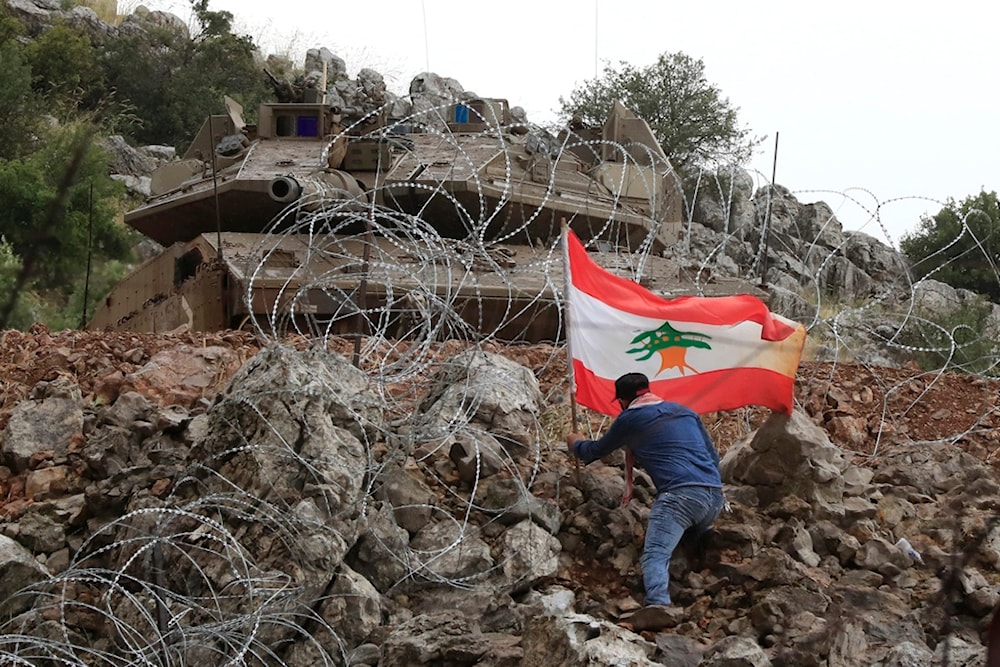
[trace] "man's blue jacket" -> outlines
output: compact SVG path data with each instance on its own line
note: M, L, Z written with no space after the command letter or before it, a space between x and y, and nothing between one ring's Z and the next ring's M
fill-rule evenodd
M698 414L686 407L675 402L659 401L625 409L615 420L605 435L598 440L580 440L575 443L573 450L577 457L588 463L603 457L623 446L631 449L638 465L649 474L659 493L685 486L705 486L722 488L719 470L719 456Z

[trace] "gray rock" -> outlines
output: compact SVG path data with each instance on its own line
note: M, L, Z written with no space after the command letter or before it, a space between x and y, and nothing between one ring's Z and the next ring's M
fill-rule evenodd
M163 145L148 145L136 148L140 153L154 160L157 166L165 162L169 162L177 159L177 152L175 147Z
M699 667L769 667L772 663L760 646L750 638L735 636L728 636L717 642L705 652Z
M347 66L345 61L325 47L308 49L305 56L304 68L305 72L322 71L325 64L328 81L332 82L347 78Z
M83 431L83 407L81 394L78 386L70 380L63 378L50 383L42 382L33 390L32 397L16 406L0 439L0 454L4 463L17 473L25 470L33 454L44 451L52 451L55 462L65 461L72 439Z
M124 35L144 34L150 31L159 30L166 31L179 39L185 40L190 39L190 33L187 24L179 17L168 12L158 11L151 11L140 4L133 13L125 15L119 27L119 34Z
M495 564L489 546L479 537L479 532L474 526L460 524L453 520L444 520L429 525L419 532L411 541L412 553L415 560L414 574L433 582L446 582L459 579L468 582L482 579Z
M456 433L453 441L447 451L448 458L454 465L460 480L468 486L481 482L507 468L508 457L506 451L494 437L487 433L478 432L472 428L465 431Z
M748 484L756 487L762 506L793 494L807 501L818 514L842 503L844 495L843 471L848 467L841 450L832 444L826 432L819 428L801 411L795 410L791 416L773 413L764 425L749 439L729 449L724 456L720 467L726 483Z
M66 543L66 535L64 526L48 513L40 511L32 511L25 514L19 522L19 540L26 546L34 552L50 553L63 548Z
M152 193L152 181L150 177L144 176L138 177L130 175L115 174L111 174L110 178L123 184L130 193L143 197L149 197Z
M930 664L934 667L980 667L986 664L986 647L978 643L972 643L959 637L948 636L936 646Z
M370 666L371 667L378 665L381 653L380 647L374 644L366 643L355 648L350 655L348 664L352 667Z
M0 618L5 618L22 612L30 607L35 598L35 593L29 589L34 585L46 580L48 576L47 570L36 561L29 550L16 541L4 535L0 535Z
M667 667L697 667L701 662L705 649L705 645L694 639L684 636L665 633L658 633L654 640L659 652L656 658L657 664Z
M527 519L509 528L503 533L497 555L505 583L511 586L514 591L525 591L541 578L554 575L558 569L558 555L561 550L561 545L555 537L534 522Z
M377 496L387 501L392 508L397 524L413 534L422 529L432 518L436 497L416 470L406 467L392 467L385 470L382 475L382 483Z
M330 627L336 629L338 639L344 643L349 650L361 645L382 622L382 606L381 595L367 579L347 566L342 564L328 594L323 599L319 609L319 614Z
M421 423L418 428L431 435L437 430L453 431L458 424L473 423L497 438L504 447L509 457L517 458L538 450L540 437L536 418L540 411L541 395L536 378L528 369L499 355L478 351L471 351L457 356L435 374L418 409Z
M416 557L411 554L409 547L409 536L406 530L396 524L390 507L377 506L372 508L363 516L365 529L359 537L356 547L349 562L352 568L363 574L380 592L387 593L398 584L408 579L416 564Z
M503 591L501 586L485 586L474 588L459 588L451 585L437 586L424 585L418 590L414 589L410 594L393 596L394 602L406 605L406 609L414 616L437 613L445 609L457 612L468 618L476 619L481 631L520 634L523 629L524 620L536 611L529 604L520 604L514 601L509 593Z
M883 663L884 667L930 667L933 653L924 645L919 643L909 642L903 642L890 648Z
M100 411L100 419L105 422L120 427L128 427L139 421L147 421L153 412L155 406L144 396L134 391L122 393L113 404Z
M109 171L113 174L136 177L149 176L158 165L155 159L146 154L141 150L134 148L128 144L121 135L112 135L103 140L102 146L109 155Z
M501 523L509 525L529 518L553 535L557 533L561 524L561 516L558 506L550 500L538 498L529 490L519 478L492 478L483 482L481 488L481 497L477 499L482 509L497 517Z
M451 105L460 100L465 99L468 95L460 83L453 79L443 77L431 72L424 72L413 77L409 87L409 96L413 115L420 117L421 121L441 130L446 130Z
M855 563L860 567L874 571L888 577L894 576L904 569L908 568L910 564L910 559L903 551L892 543L877 536L870 539L860 546L854 556Z
M452 611L441 611L436 613L417 616L395 628L382 645L381 665L475 665L488 651L488 643L474 620Z
M657 664L652 659L656 652L656 646L644 640L637 635L618 626L583 614L568 614L556 616L543 615L531 619L522 637L524 654L523 667L575 667L579 665L603 665L618 667L651 667Z
M800 562L812 567L818 566L820 562L820 557L814 550L812 537L801 520L792 517L783 526L779 528L771 542L779 545L788 553Z

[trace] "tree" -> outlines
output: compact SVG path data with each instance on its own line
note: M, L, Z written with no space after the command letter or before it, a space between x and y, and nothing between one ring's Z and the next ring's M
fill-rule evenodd
M753 137L748 129L739 125L737 116L738 108L731 105L718 88L706 81L703 61L678 52L661 54L655 64L639 69L623 61L617 70L606 64L602 76L587 81L571 93L569 99L560 97L561 111L565 121L574 116L591 125L603 125L615 100L619 100L648 122L654 134L676 169L683 171L689 167L723 163L745 163L763 138Z
M25 51L31 69L33 89L47 100L49 113L56 112L64 119L81 109L95 109L105 88L95 48L86 34L65 24L57 24L30 42Z
M0 13L0 116L3 120L0 124L0 159L19 157L30 151L39 124L40 110L39 100L31 87L31 70L21 46L16 38L20 36L23 28L17 21Z
M104 60L108 82L116 91L119 101L131 105L135 115L144 121L134 132L133 139L140 143L167 144L183 150L209 114L222 112L223 95L230 95L251 112L267 94L261 69L255 59L255 45L250 37L232 33L232 13L208 11L208 0L193 0L192 5L201 31L193 38L165 27L151 28L144 32L119 38L109 45Z
M30 268L33 286L43 290L53 290L67 296L84 275L90 250L99 261L129 257L130 245L127 230L117 220L117 208L122 188L107 175L107 156L90 141L92 128L82 124L48 130L39 150L24 158L0 161L0 200L5 203L0 209L0 233L16 256Z
M933 217L925 217L914 232L904 235L900 242L900 249L910 261L915 278L931 277L954 287L966 289L987 296L995 303L1000 303L1000 274L997 269L1000 262L1000 205L996 193L983 190L977 195L968 197L958 204L953 199Z

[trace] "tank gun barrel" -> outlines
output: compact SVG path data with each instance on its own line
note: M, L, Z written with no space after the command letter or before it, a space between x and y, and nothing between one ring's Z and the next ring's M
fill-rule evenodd
M271 199L277 202L287 204L296 200L302 195L302 187L296 179L290 176L279 176L271 181L268 188L269 195Z
M353 176L340 170L328 170L307 178L282 175L271 180L268 186L268 193L271 199L282 204L290 204L302 200L304 210L316 210L331 202L356 200L362 207L368 200L365 191Z

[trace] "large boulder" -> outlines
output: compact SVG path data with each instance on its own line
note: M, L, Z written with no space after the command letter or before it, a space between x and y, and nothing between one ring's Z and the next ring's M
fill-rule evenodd
M371 439L381 426L380 404L368 388L368 378L339 355L319 348L301 352L280 344L263 350L242 367L208 413L209 422L205 435L194 445L192 454L216 472L205 483L232 488L284 511L296 508L304 537L314 533L333 550L322 555L325 563L337 565L359 534L358 515L365 496L364 479Z
M463 424L470 423L495 436L504 446L509 457L519 458L529 452L538 452L540 436L537 419L541 409L541 394L537 380L529 369L500 355L474 349L456 356L434 375L417 412L424 433L453 432Z
M796 410L790 415L775 413L748 439L729 449L721 461L720 468L725 482L754 486L762 508L790 496L795 496L810 504L815 512L831 511L843 501L845 488L843 473L849 465L841 449L833 444L824 430L819 427L802 411Z
M6 428L0 436L0 454L5 465L18 472L27 469L34 455L44 455L57 461L64 461L75 439L82 434L84 423L82 396L79 387L67 377L61 377L53 381L39 383L33 390L29 399L17 405L12 414Z

